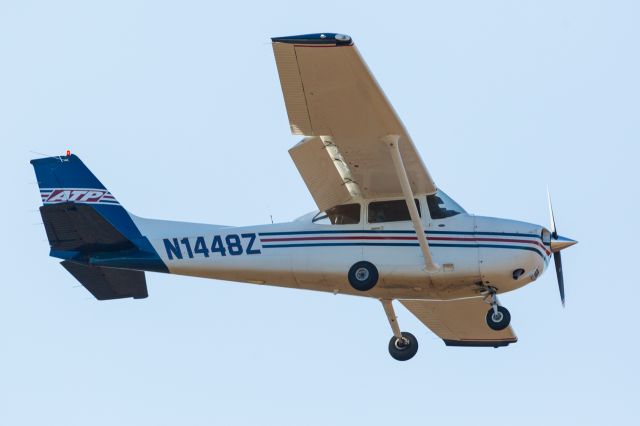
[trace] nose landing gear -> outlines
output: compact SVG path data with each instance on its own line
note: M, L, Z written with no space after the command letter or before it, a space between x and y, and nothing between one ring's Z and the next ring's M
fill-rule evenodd
M501 306L496 306L494 309L493 307L487 312L486 319L487 325L492 329L498 331L502 330L508 327L510 323L510 313L505 307Z
M491 309L489 309L486 315L486 324L493 330L498 331L506 329L509 326L511 318L510 313L507 308L499 305L495 287L486 287L483 291L486 295L485 301L491 305Z

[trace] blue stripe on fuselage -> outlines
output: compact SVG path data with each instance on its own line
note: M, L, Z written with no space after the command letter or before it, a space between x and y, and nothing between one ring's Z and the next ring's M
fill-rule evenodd
M261 247L265 249L278 248L290 248L313 247L347 247L352 246L397 247L418 247L419 243L384 243L362 242L348 243L297 243L275 244L262 244ZM431 243L430 242L429 247L450 248L486 248L507 249L531 251L537 253L543 260L546 264L548 259L541 251L533 247L527 247L511 245L499 245L471 243L467 244L453 244Z
M271 232L264 232L257 234L260 236L274 236L297 235L335 234L365 234L369 233L378 234L416 234L416 232L412 230L329 230L323 231L293 231ZM511 237L520 237L542 239L541 235L537 234L508 233L498 232L484 232L462 231L424 231L428 235L485 235Z

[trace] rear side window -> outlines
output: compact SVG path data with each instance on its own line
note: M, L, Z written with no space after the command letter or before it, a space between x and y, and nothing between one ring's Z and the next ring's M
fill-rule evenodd
M389 201L371 202L368 207L368 222L373 223L407 221L411 220L408 208L405 200L393 200ZM414 200L419 214L421 214L418 200Z
M338 225L357 224L360 222L360 204L347 204L345 205L339 205L318 213L312 220L313 223Z

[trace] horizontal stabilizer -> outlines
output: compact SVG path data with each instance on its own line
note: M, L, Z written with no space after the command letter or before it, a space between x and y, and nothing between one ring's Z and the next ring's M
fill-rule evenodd
M148 295L144 272L138 271L101 267L86 265L69 261L62 261L62 266L69 272L98 300L108 300L126 298L131 297L135 299L146 298Z
M53 250L61 250L87 252L92 251L115 250L124 250L134 248L133 244L126 238L112 225L108 222L90 205L65 202L66 203L51 204L40 207L40 211L50 245Z

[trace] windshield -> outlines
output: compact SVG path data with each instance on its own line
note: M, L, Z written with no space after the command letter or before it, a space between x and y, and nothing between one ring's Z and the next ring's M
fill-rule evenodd
M428 207L432 219L441 219L454 216L463 213L467 212L443 191L439 190L434 194L426 197Z

